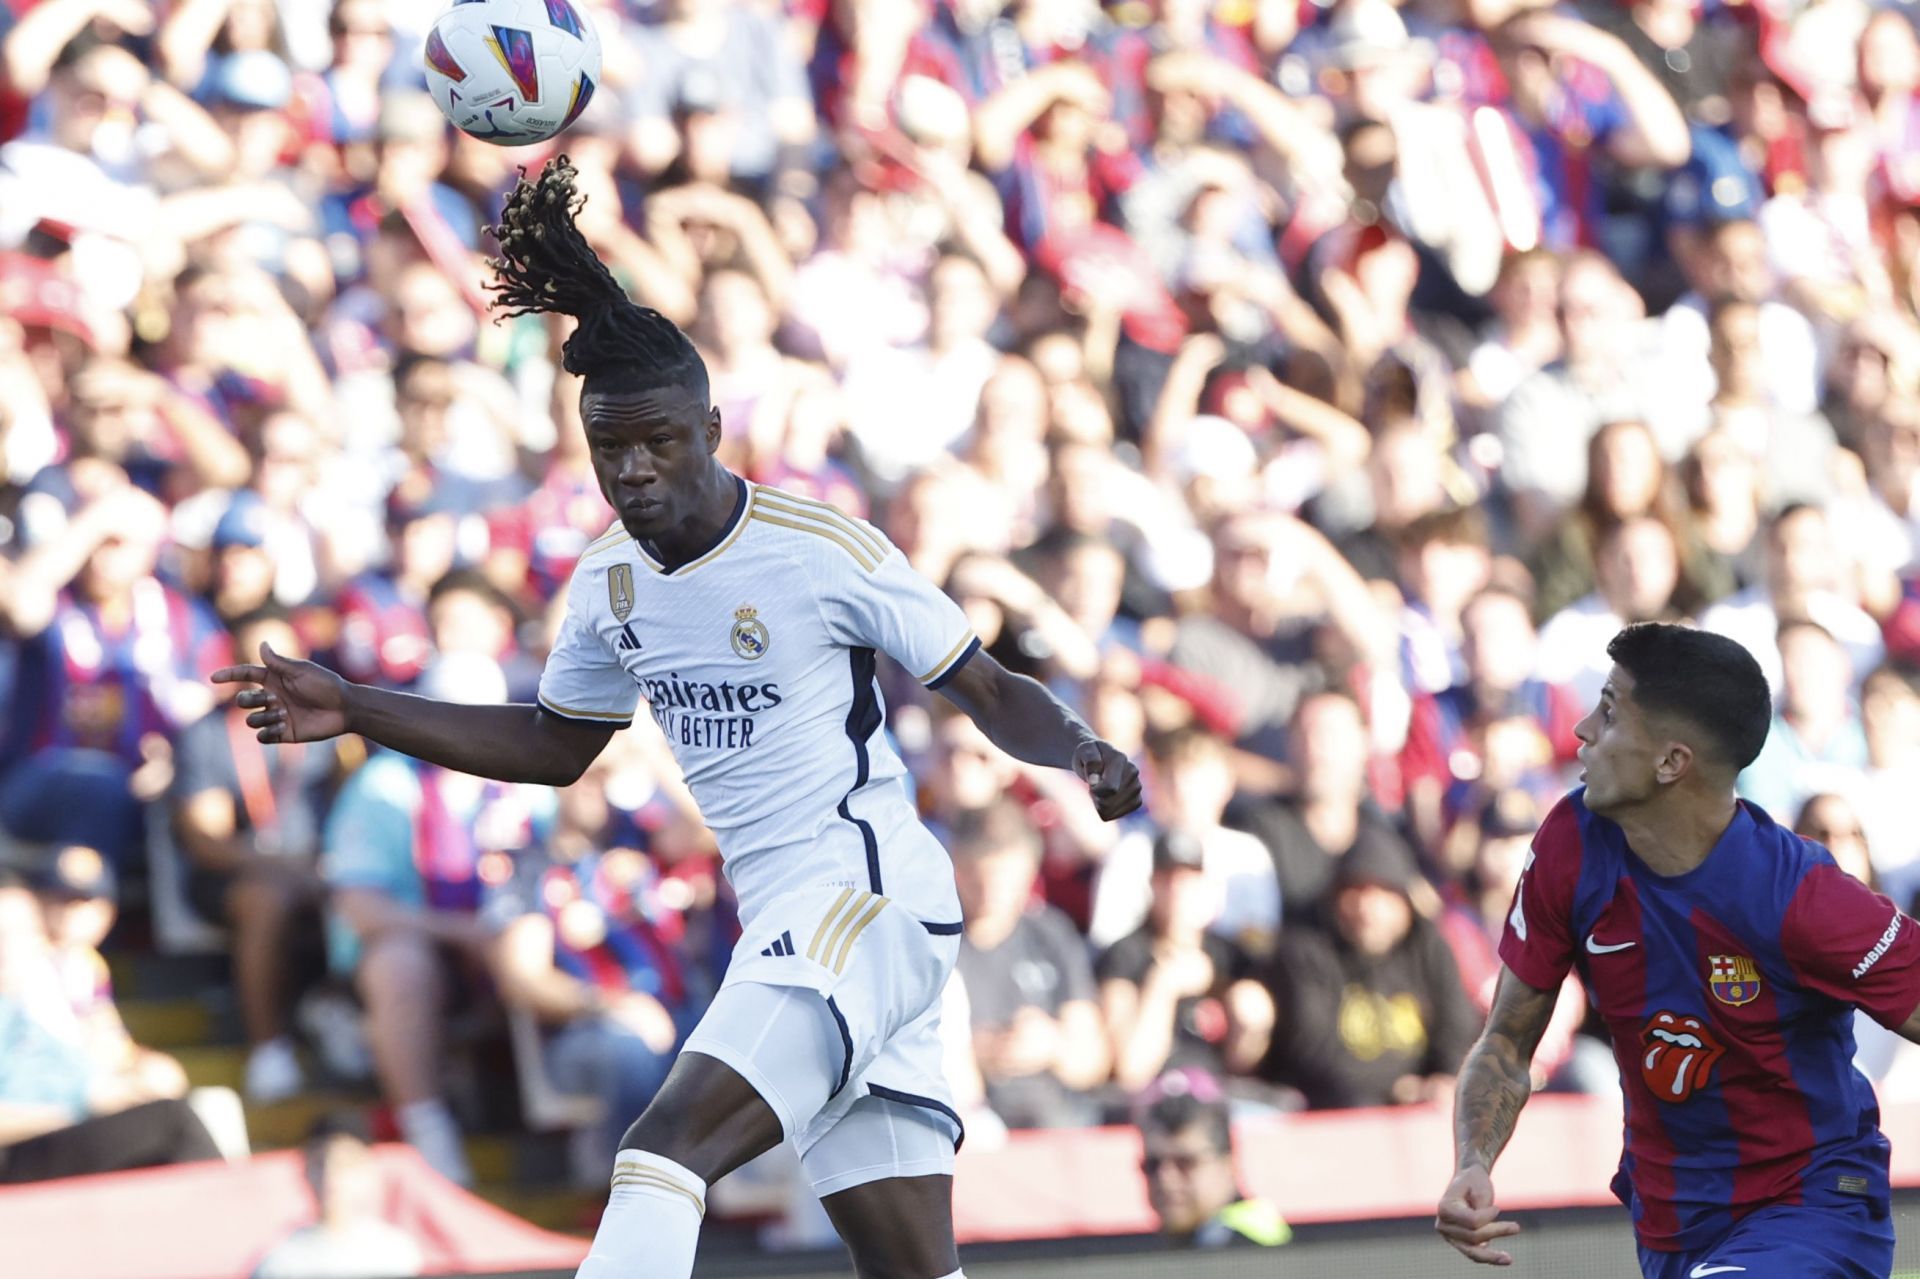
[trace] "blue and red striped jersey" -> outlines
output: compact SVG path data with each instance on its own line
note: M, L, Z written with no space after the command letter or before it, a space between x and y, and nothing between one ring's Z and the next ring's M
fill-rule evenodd
M1705 861L1681 875L1659 876L1631 853L1620 826L1587 810L1582 787L1561 800L1536 833L1500 945L1501 958L1520 980L1542 991L1555 990L1575 966L1612 1035L1625 1099L1625 1141L1614 1191L1629 1206L1641 1244L1659 1251L1689 1251L1709 1244L1741 1217L1763 1206L1837 1204L1860 1198L1887 1204L1889 1150L1870 1083L1853 1068L1852 1011L1859 1007L1885 1026L1898 1028L1920 1004L1920 929L1888 900L1841 871L1823 847L1796 835L1744 800Z

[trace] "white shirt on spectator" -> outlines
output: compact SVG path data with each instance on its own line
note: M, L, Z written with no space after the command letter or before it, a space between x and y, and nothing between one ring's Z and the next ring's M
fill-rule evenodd
M1280 889L1271 854L1255 835L1221 826L1199 837L1204 855L1203 871L1215 896L1215 915L1209 930L1264 952L1278 931L1281 914ZM1139 828L1121 837L1102 862L1098 873L1088 937L1096 949L1103 950L1139 928L1146 920L1152 897L1152 832Z
M1663 382L1664 394L1650 403L1648 412L1672 427L1661 435L1694 440L1707 428L1707 408L1718 387L1709 360L1711 342L1708 304L1698 292L1690 292L1672 305L1660 320L1661 344L1666 369ZM1794 414L1810 414L1817 410L1822 375L1821 358L1813 326L1799 310L1779 301L1766 301L1759 306L1759 340L1767 370L1767 388L1774 406Z
M1756 584L1708 608L1700 617L1700 627L1736 640L1750 651L1759 663L1778 704L1782 693L1783 665L1776 642L1780 618L1766 585ZM1885 656L1884 642L1878 623L1858 605L1832 592L1817 592L1806 601L1805 610L1809 618L1828 630L1845 647L1852 664L1854 690Z
M1608 644L1625 623L1597 591L1567 606L1550 618L1540 629L1535 675L1546 682L1565 684L1574 689L1583 705L1595 703L1613 665L1605 650Z

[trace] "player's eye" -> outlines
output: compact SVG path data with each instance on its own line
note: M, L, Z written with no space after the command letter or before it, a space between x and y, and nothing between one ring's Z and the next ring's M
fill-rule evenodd
M662 434L654 436L651 443L656 450L664 448L670 445L673 441L673 437L666 434Z

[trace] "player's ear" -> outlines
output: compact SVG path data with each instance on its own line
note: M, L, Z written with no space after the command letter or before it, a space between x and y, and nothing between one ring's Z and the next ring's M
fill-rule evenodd
M1655 767L1656 780L1664 785L1678 782L1696 770L1698 762L1692 747L1683 741L1670 739L1664 745L1664 750Z
M717 452L722 434L722 421L720 409L716 406L709 408L708 420L705 426L705 438L709 454Z

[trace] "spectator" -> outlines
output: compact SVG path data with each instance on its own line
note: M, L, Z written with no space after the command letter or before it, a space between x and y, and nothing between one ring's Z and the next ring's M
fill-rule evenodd
M1530 542L1543 537L1586 486L1584 443L1606 421L1644 419L1653 399L1636 308L1618 271L1604 258L1590 252L1574 256L1565 267L1560 284L1559 313L1564 340L1563 355L1517 385L1498 413L1496 431L1502 447L1499 464L1499 485L1512 498L1519 535Z
M1261 1074L1271 1081L1300 1089L1312 1109L1449 1102L1453 1077L1477 1031L1479 1019L1440 931L1414 909L1410 896L1419 876L1403 846L1375 841L1356 849L1341 861L1327 906L1319 921L1287 928L1270 974L1276 1009L1276 1031Z
M1920 784L1920 675L1907 665L1889 662L1869 673L1861 688L1861 722L1866 736L1868 765L1852 796L1872 852L1875 874L1890 895L1909 901L1920 891L1920 832L1906 818L1910 798Z
M1226 520L1214 534L1214 572L1207 610L1182 617L1169 655L1174 663L1235 692L1242 698L1239 744L1276 757L1284 751L1284 729L1304 696L1325 684L1326 672L1315 663L1315 625L1323 616L1353 651L1378 659L1394 652L1393 629L1362 580L1324 537L1305 523L1287 517L1247 515Z
M1798 617L1782 621L1777 642L1782 665L1779 707L1760 755L1739 775L1738 792L1770 813L1796 813L1803 802L1818 792L1848 786L1848 779L1862 774L1868 763L1867 743L1851 693L1855 682L1846 651L1834 636L1817 623Z
M1229 1108L1216 1078L1194 1068L1167 1072L1136 1104L1148 1198L1159 1220L1162 1234L1176 1244L1207 1249L1243 1243L1269 1247L1285 1245L1293 1232L1270 1201L1246 1197L1239 1189Z
M1673 509L1667 470L1650 429L1637 420L1604 424L1588 443L1587 486L1578 506L1561 522L1557 534L1534 550L1531 567L1536 584L1535 617L1543 621L1593 591L1595 550L1604 532L1626 519L1647 515L1664 521L1684 542L1682 521ZM1687 596L1705 598L1719 586L1706 580L1708 570L1687 556L1683 572Z
M1884 891L1874 869L1874 859L1857 811L1843 796L1829 792L1813 793L1798 810L1793 825L1794 832L1825 847L1842 869L1877 891ZM1920 1065L1920 1058L1906 1041L1866 1017L1856 1016L1854 1029L1857 1045L1854 1065L1879 1087L1897 1092L1903 1079L1910 1080Z
M1049 906L1031 904L1040 855L1040 841L1018 807L1004 801L959 817L949 838L966 922L957 970L965 986L971 1009L975 1058L984 1081L987 1105L1011 1128L1082 1126L1098 1118L1099 1107L1090 1091L1106 1081L1111 1066L1107 1035L1100 1016L1093 973L1083 942L1064 915Z
M1754 584L1764 573L1763 512L1760 465L1729 430L1715 429L1698 439L1680 467L1692 540L1687 562L1704 602L1710 605Z
M1292 760L1297 781L1294 796L1282 802L1241 801L1231 817L1237 827L1255 833L1265 845L1278 874L1288 927L1317 918L1326 905L1342 864L1364 847L1383 846L1383 856L1412 858L1401 836L1371 797L1367 784L1368 740L1363 715L1355 701L1344 694L1326 690L1304 700L1291 726Z
M249 1050L245 1079L247 1097L259 1103L283 1099L302 1090L304 1079L287 1025L293 993L291 968L311 927L316 926L323 892L317 864L325 816L346 761L333 741L268 749L260 744L225 702L182 734L174 785L172 821L187 863L186 897L205 919L231 927L234 977ZM289 659L305 657L304 645L283 611L270 606L235 619L231 627L236 652L252 659L265 644Z
M1465 877L1438 922L1480 1018L1491 1008L1501 968L1498 947L1540 817L1541 807L1522 791L1507 791L1496 796L1473 826L1476 846ZM1533 1087L1543 1089L1558 1081L1577 1091L1606 1091L1612 1087L1611 1059L1603 1044L1577 1035L1589 1007L1578 977L1568 976L1532 1061Z
M1672 530L1651 515L1625 520L1603 534L1596 553L1596 591L1559 611L1541 627L1538 675L1549 682L1569 685L1585 705L1594 702L1611 666L1604 652L1605 642L1623 626L1636 621L1676 618L1675 595L1680 585L1679 555Z
M412 1235L383 1218L384 1175L358 1123L347 1116L323 1116L310 1130L302 1148L305 1175L316 1207L315 1219L274 1245L254 1268L253 1279L399 1279L420 1274L425 1267L421 1249Z
M1782 688L1782 660L1776 638L1781 619L1800 615L1819 624L1844 646L1855 680L1877 667L1885 651L1880 628L1860 605L1835 543L1830 518L1818 507L1791 504L1776 513L1768 525L1765 580L1719 602L1700 615L1701 627L1736 639L1756 657L1778 699Z
M1221 824L1235 788L1234 766L1225 741L1202 728L1190 725L1149 739L1147 757L1148 812L1163 831L1180 833L1201 847L1209 908L1204 926L1257 955L1269 953L1280 922L1282 894L1272 861L1257 839ZM1147 921L1153 900L1154 842L1141 830L1123 837L1104 858L1100 868L1089 933L1096 946L1114 945Z
M1433 513L1416 520L1401 535L1399 579L1407 596L1397 625L1402 638L1402 684L1414 694L1438 692L1458 682L1465 675L1461 613L1469 599L1487 585L1493 568L1489 529L1479 512L1471 508Z
M1410 824L1423 849L1441 850L1453 822L1476 809L1475 799L1490 793L1489 750L1497 722L1518 719L1532 732L1526 759L1529 773L1545 771L1554 783L1579 748L1572 729L1585 712L1569 689L1536 678L1538 639L1524 597L1496 584L1478 593L1462 612L1466 678L1445 691L1415 699L1400 765Z
M1813 325L1799 309L1778 297L1774 263L1769 256L1766 232L1750 217L1729 217L1714 224L1707 232L1689 279L1694 287L1671 306L1661 319L1661 350L1670 371L1671 396L1667 411L1699 421L1721 388L1711 364L1711 313L1716 306L1738 302L1758 309L1754 331L1759 354L1759 388L1764 403L1785 413L1806 415L1815 409L1823 371Z
M687 976L669 943L681 930L681 919L664 905L659 872L639 850L609 844L620 834L605 792L611 769L598 764L559 795L553 828L543 845L515 856L509 878L487 890L483 914L495 930L492 969L506 1007L531 1015L550 1029L544 1046L547 1070L558 1088L602 1098L606 1113L592 1155L579 1158L579 1167L599 1170L611 1161L621 1136L658 1090L691 1017Z
M367 1031L383 1093L394 1109L402 1136L441 1174L463 1185L472 1179L457 1124L444 1096L442 1068L450 1005L458 995L471 1003L484 989L476 983L493 944L492 931L480 915L481 863L486 853L510 853L535 845L546 827L549 801L537 787L489 783L384 752L369 760L347 783L330 815L324 837L323 875L330 894L330 961L336 973L353 978L367 1010ZM472 654L439 661L422 676L421 695L472 702L506 701L505 677L491 660Z
M1170 1068L1194 1066L1215 1074L1245 1074L1259 1063L1272 1027L1272 999L1253 976L1254 958L1228 938L1209 931L1217 909L1205 872L1206 853L1198 840L1181 830L1157 836L1153 848L1152 901L1146 923L1104 952L1095 967L1104 1019L1113 1043L1114 1083L1132 1093Z
M207 1129L183 1098L146 1096L124 1072L97 1073L62 985L58 952L46 929L41 906L11 866L0 868L0 1050L0 1183L14 1184L219 1158L220 1152ZM49 850L56 864L73 848ZM13 861L23 851L12 845ZM96 853L88 867L100 864Z
M1763 499L1770 508L1796 501L1820 502L1832 495L1835 443L1831 426L1813 413L1789 411L1769 402L1764 379L1768 372L1762 340L1762 310L1756 304L1735 299L1718 303L1711 314L1709 362L1717 384L1708 412L1713 423L1734 433L1763 469Z

